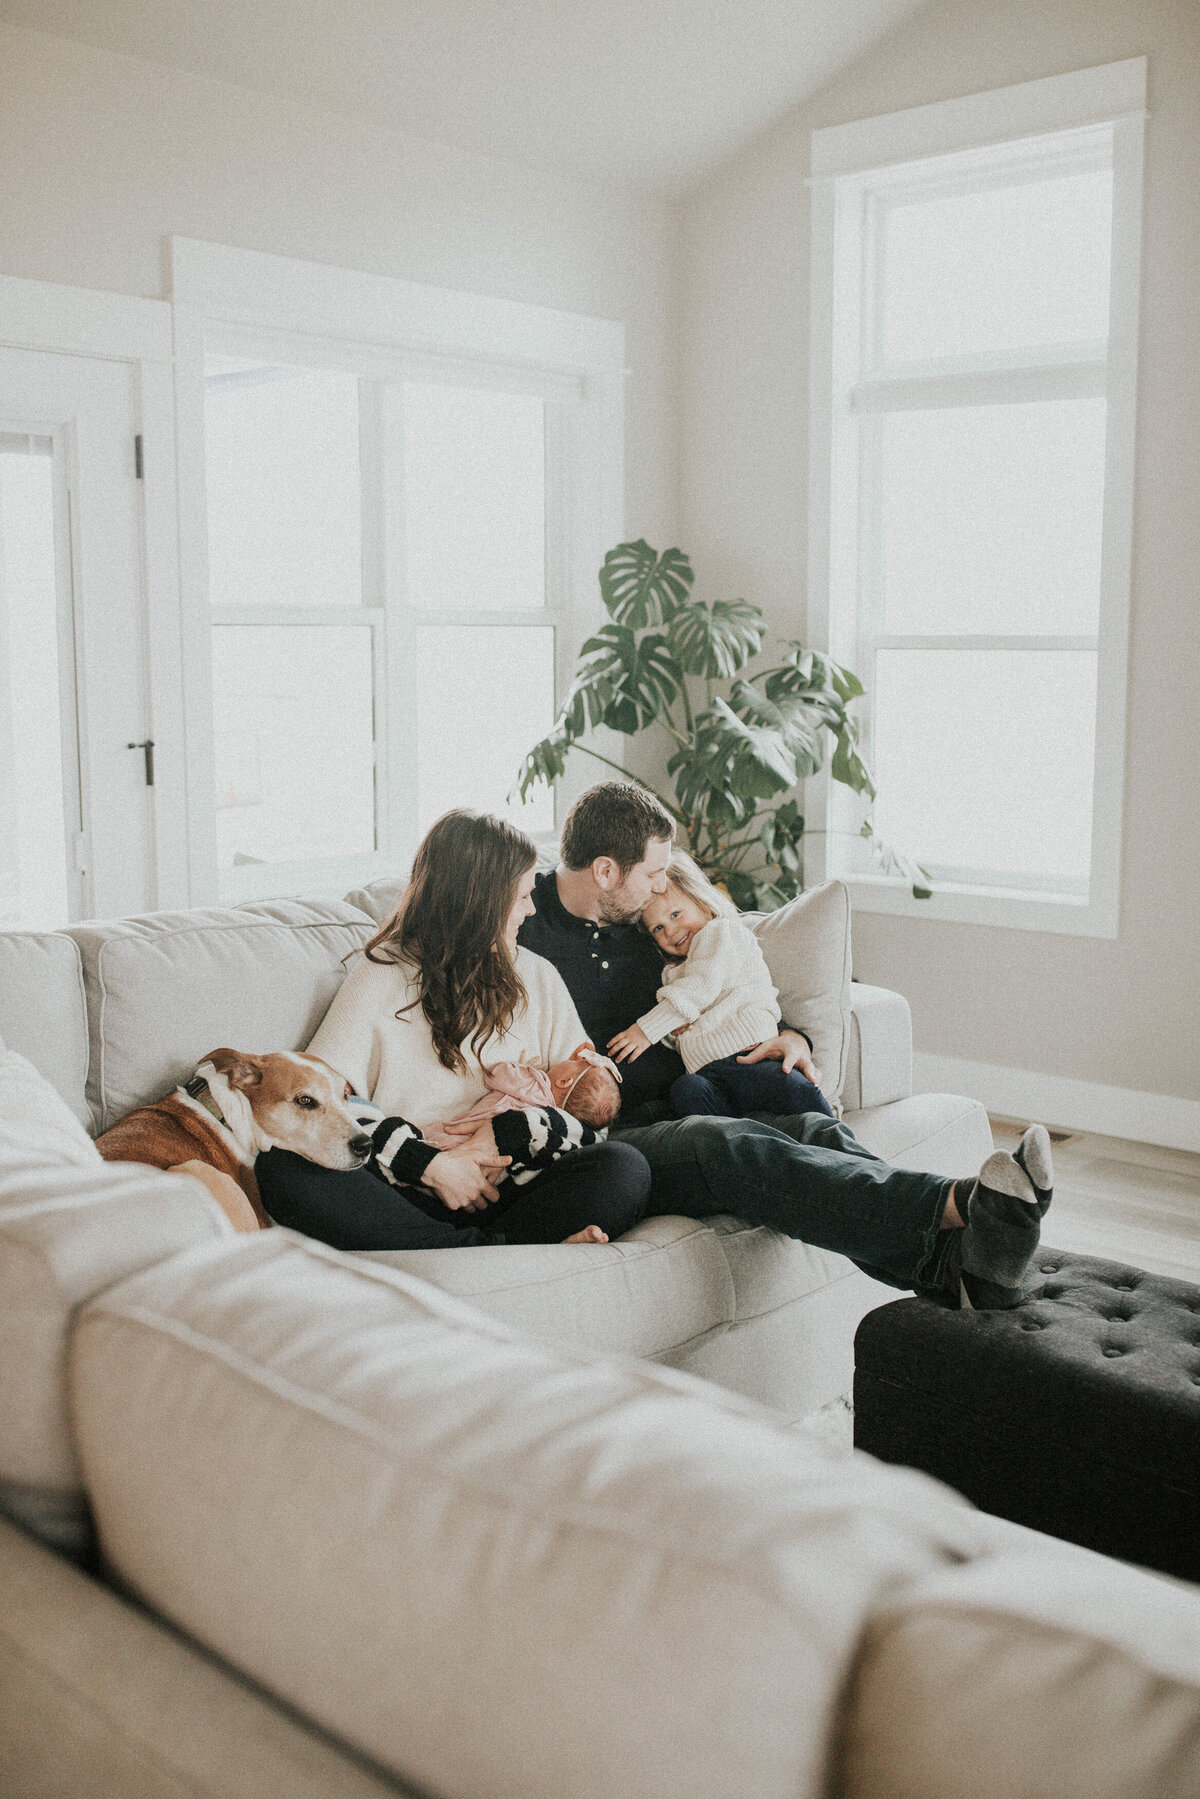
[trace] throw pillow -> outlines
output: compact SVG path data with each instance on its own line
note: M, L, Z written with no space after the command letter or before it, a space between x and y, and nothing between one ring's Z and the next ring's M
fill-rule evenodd
M808 1034L813 1043L814 1059L822 1075L822 1089L835 1108L845 1080L849 1046L851 953L849 892L842 882L832 881L802 894L775 912L763 915L745 914L745 921L755 932L778 992L783 1022Z
M42 1163L88 1167L102 1160L83 1125L43 1075L20 1053L0 1047L0 1162L7 1164L18 1158L27 1165Z

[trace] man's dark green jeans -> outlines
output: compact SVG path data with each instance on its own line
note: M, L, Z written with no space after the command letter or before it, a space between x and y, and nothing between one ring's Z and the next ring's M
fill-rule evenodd
M676 1214L697 1218L727 1213L847 1256L872 1277L893 1286L934 1296L942 1291L952 1232L939 1229L953 1182L942 1176L895 1168L867 1150L844 1124L816 1113L732 1119L698 1116L616 1128L610 1135L639 1149L650 1164L652 1179L647 1215Z

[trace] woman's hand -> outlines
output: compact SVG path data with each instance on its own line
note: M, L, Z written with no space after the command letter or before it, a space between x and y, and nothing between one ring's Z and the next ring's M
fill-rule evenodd
M651 1046L650 1040L638 1024L634 1024L609 1040L608 1050L613 1059L619 1062L635 1060Z
M494 1179L511 1163L511 1157L498 1155L490 1122L486 1122L459 1146L441 1152L430 1161L423 1174L423 1184L430 1188L450 1210L480 1211L500 1196Z

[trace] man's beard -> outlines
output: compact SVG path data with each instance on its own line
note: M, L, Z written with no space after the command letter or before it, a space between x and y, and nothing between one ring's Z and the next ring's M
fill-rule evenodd
M639 918L642 908L631 904L627 894L625 882L620 887L607 894L600 894L598 908L599 922L604 924L633 923Z

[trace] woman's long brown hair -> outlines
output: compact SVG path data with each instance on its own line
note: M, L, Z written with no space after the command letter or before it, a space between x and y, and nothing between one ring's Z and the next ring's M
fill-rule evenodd
M419 996L396 1017L419 1004L429 1024L438 1061L453 1072L465 1072L464 1042L476 1056L494 1033L507 1031L526 995L503 935L521 877L536 863L535 845L520 830L495 816L459 809L448 812L431 827L417 850L409 886L395 913L367 943L363 952L372 963L408 963L415 971Z

